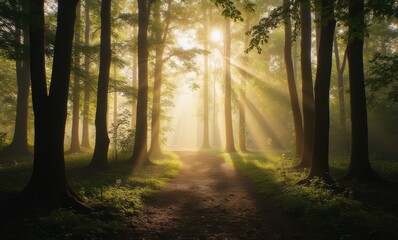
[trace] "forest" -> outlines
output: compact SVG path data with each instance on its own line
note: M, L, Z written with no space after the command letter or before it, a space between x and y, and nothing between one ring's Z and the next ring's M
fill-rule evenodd
M304 239L335 240L398 239L398 7L398 1L355 0L91 0L0 0L0 239Z

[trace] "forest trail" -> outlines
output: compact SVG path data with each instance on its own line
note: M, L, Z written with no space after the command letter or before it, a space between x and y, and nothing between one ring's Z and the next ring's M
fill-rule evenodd
M179 175L170 182L159 192L147 202L142 212L134 216L131 220L133 227L132 239L263 239L308 239L305 235L305 228L302 223L293 217L282 213L273 206L270 200L256 192L251 183L240 175L220 158L210 154L201 152L177 152L184 165Z

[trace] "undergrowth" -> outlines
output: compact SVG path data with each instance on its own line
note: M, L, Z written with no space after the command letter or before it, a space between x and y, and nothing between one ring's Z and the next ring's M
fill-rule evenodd
M375 196L382 198L388 196L389 190L382 189L375 185L353 183L349 185L341 186L336 185L332 188L320 179L314 179L309 186L295 184L307 175L307 170L299 172L291 170L292 162L285 159L285 155L277 156L267 156L263 153L240 153L226 154L220 154L223 159L252 181L262 193L270 197L280 209L299 218L304 221L313 234L313 239L396 239L398 235L396 227L398 223L398 216L388 209L391 202L380 201L373 203L367 200ZM341 175L346 163L338 160L331 161L333 172L337 175ZM385 165L395 164L386 162ZM395 202L394 209L398 207Z
M176 155L169 154L163 159L153 161L153 165L146 166L143 170L133 172L130 167L120 162L113 163L113 167L109 171L89 172L83 170L90 160L90 156L85 154L67 156L66 163L69 183L82 199L95 210L89 214L80 214L73 211L63 209L52 211L51 213L38 211L33 216L16 219L0 227L2 234L1 239L79 239L130 239L126 235L129 231L129 218L141 209L145 201L177 174L183 165ZM3 166L0 170L0 193L13 193L20 192L29 179L31 170L31 162L16 162L12 165Z

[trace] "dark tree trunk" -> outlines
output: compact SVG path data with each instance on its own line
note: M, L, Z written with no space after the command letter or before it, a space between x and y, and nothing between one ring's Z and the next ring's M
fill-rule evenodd
M247 152L246 141L246 83L248 75L246 69L244 72L243 70L243 75L240 81L239 102L239 145L240 151L245 152ZM249 39L247 35L245 34L244 40L245 48L246 49L248 48L249 44ZM243 58L243 63L247 66L249 62L249 59L248 54L245 54ZM250 23L248 19L246 19L245 28L245 32L249 31L250 25Z
M340 120L340 124L342 127L346 127L346 114L345 107L344 86L344 77L343 77L345 66L346 59L346 55L347 51L345 51L343 59L343 63L340 62L340 58L339 54L338 43L337 38L335 33L334 42L334 49L336 66L338 77L338 86L339 104Z
M87 148L91 148L90 141L90 101L91 97L90 80L89 75L90 77L90 61L89 54L85 51L84 64L84 70L86 75L86 79L84 85L84 99L83 112L82 141L81 146ZM85 0L85 29L84 44L87 49L90 44L90 11L89 0Z
M80 78L77 72L80 67L80 49L79 51L80 40L81 10L81 3L79 2L76 9L76 19L75 34L74 63L74 68L75 72L73 75L73 97L72 101L73 103L72 118L71 137L71 141L70 148L68 153L77 153L81 152L80 146L79 133L80 111Z
M30 74L29 53L28 49L29 45L29 30L28 23L22 20L22 29L16 29L16 39L20 39L23 35L23 44L16 47L17 58L16 63L16 71L17 85L18 91L17 98L16 115L13 139L10 145L6 147L3 151L14 154L29 154L27 138L28 104L29 95L30 79ZM23 4L23 12L28 14L29 10L29 5L26 0ZM15 20L19 22L19 19Z
M295 134L296 150L296 157L300 157L302 153L303 139L303 130L302 121L299 103L295 80L294 73L293 63L292 58L292 41L291 24L290 15L284 19L285 23L285 39L284 56L287 74L287 78L291 105L294 123ZM287 6L289 5L289 0L284 0L284 5Z
M108 153L110 140L108 134L107 118L108 106L108 93L109 81L111 58L111 0L101 0L101 32L100 55L100 69L98 81L97 104L96 115L95 120L96 132L95 147L92 160L87 168L91 169L106 169L109 167L108 162Z
M351 104L351 154L348 172L345 176L345 179L349 179L354 178L365 181L378 180L380 179L376 172L371 168L368 153L368 135L367 116L366 99L364 78L363 55L363 50L365 31L365 25L364 0L349 0L349 28L348 32L349 36L349 40L347 48L347 53L349 68L350 96Z
M30 23L30 47L32 98L34 111L35 129L34 162L32 175L28 184L23 191L22 198L33 206L44 209L67 208L71 207L80 210L87 209L69 187L65 173L64 150L64 137L67 112L68 91L70 79L71 61L74 26L77 1L67 0L62 0L58 1L57 27L55 41L53 67L51 83L49 94L47 97L47 90L45 68L44 41L44 0L31 0L30 3L31 14L38 20Z
M315 83L315 114L313 155L312 155L310 172L307 178L309 180L315 177L319 177L322 178L328 182L332 181L329 172L329 160L328 156L329 148L329 124L330 126L329 117L329 101L330 81L332 65L333 45L334 31L336 22L334 18L334 1L330 0L322 0L321 17L322 26L320 35L319 52L317 59L317 69Z
M148 31L150 12L150 10L153 0L138 0L138 22L139 26L138 35L138 91L137 102L136 125L136 132L133 153L129 161L137 167L140 167L144 164L149 162L149 159L147 145L147 131L148 125L147 121L148 109L148 57L149 53L148 46Z
M203 115L203 137L202 148L210 148L209 135L209 58L208 54L204 54L204 66L203 79L204 77L203 86L203 104L204 104L203 108L204 112ZM202 0L203 14L203 29L205 38L204 39L204 44L203 46L205 51L208 51L208 22L207 11L208 9L207 2Z
M232 117L231 100L232 91L231 82L231 42L230 19L226 17L225 22L224 47L224 60L225 82L225 116L226 138L226 143L225 152L235 152L235 149L233 135Z
M303 127L304 133L302 154L301 155L299 163L294 167L298 168L309 168L311 160L313 147L314 125L314 99L313 88L311 60L311 37L312 33L311 26L311 8L310 1L302 1L300 6L301 28L301 63L302 85L302 94L303 116L303 121L304 123Z

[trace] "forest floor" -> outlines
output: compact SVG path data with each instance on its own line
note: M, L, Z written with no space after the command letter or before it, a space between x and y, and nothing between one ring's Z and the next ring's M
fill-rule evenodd
M133 230L133 239L271 239L308 239L306 226L296 216L287 214L279 211L272 201L262 194L258 193L251 182L237 173L235 169L221 158L211 154L202 152L177 152L184 165L179 175L168 183L164 188L147 201L142 211L131 219Z

